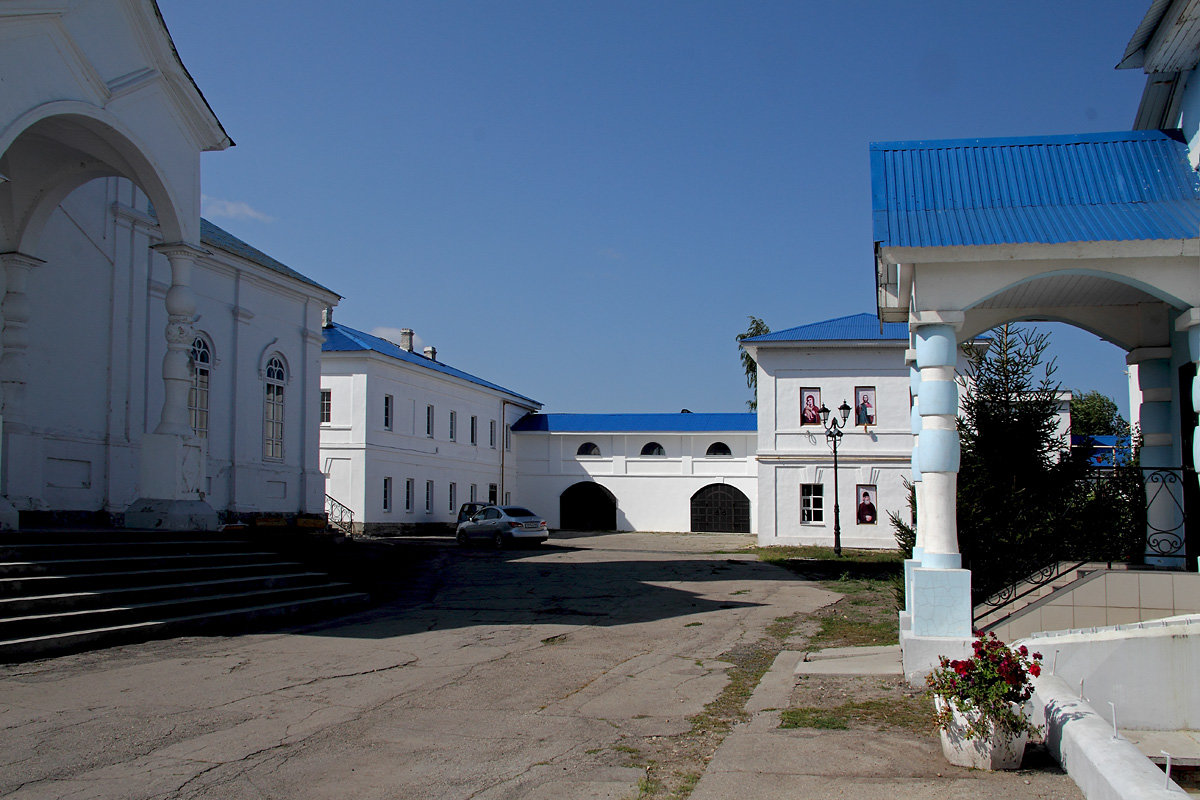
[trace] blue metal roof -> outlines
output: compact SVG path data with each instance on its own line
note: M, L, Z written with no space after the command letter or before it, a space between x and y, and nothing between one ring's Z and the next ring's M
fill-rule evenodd
M1015 138L873 143L870 147L874 236L877 246L923 247L1197 238L1200 229L1200 181L1188 162L1187 147L1178 131L1128 131L1124 132Z
M900 340L907 341L909 337L908 325L904 323L885 323L881 324L877 316L869 313L861 313L808 324L744 339L741 343L752 344L771 342L794 342L840 340Z
M267 255L206 219L201 218L201 243L234 254L258 265L337 295L333 291Z
M753 413L642 413L620 414L552 413L548 414L527 414L512 427L516 432L591 433L684 432L757 432L757 415Z
M541 404L536 401L505 388L416 353L408 351L388 340L368 334L338 323L334 323L323 328L323 341L322 352L339 352L372 351L415 366L423 368L504 393L540 408Z

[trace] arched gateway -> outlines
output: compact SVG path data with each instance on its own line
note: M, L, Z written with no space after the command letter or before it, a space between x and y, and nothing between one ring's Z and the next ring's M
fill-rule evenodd
M603 531L616 530L616 515L617 505L615 496L606 488L594 482L582 482L572 485L560 495L560 525L561 529L587 531L594 530Z
M705 486L691 496L691 532L717 532L750 533L750 500L743 492L728 484L721 483Z

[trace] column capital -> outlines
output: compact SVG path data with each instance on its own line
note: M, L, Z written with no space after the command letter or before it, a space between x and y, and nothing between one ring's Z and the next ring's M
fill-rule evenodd
M931 311L911 311L909 317L910 328L928 325L948 325L957 330L962 328L966 317L962 311Z
M1128 352L1126 359L1126 363L1130 365L1143 363L1147 361L1169 359L1173 356L1171 347L1144 347L1142 348L1136 348Z
M904 353L904 360L906 365L913 366L916 364L917 360L916 348L907 348Z
M16 266L29 268L33 268L46 264L45 260L24 253L13 251L0 253L0 264L6 267L11 266Z
M211 255L211 251L199 246L185 242L177 242L165 243L151 245L151 249L170 258L174 258L187 257L194 261L202 256Z
M1192 328L1200 327L1200 308L1193 307L1186 310L1176 319L1174 327L1177 332L1185 332Z

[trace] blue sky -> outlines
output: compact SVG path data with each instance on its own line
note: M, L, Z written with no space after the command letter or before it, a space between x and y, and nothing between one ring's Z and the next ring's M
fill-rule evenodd
M446 362L544 402L548 411L737 411L748 397L734 339L754 314L776 329L874 309L868 149L870 141L1066 133L1129 129L1145 77L1138 70L1113 70L1149 2L1135 0L854 2L491 2L158 0L181 56L237 147L203 156L204 216L345 297L334 318L380 335L408 326ZM1068 388L1100 389L1126 407L1122 352L1090 335L1054 325L1061 379Z

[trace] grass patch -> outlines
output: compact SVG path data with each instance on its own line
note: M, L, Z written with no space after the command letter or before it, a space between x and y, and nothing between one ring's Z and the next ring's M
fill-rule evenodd
M786 709L781 714L780 728L808 728L838 730L854 728L868 728L878 730L897 729L921 733L931 730L931 718L928 702L922 694L912 697L900 697L876 698L858 701L849 701L831 708L797 707Z

